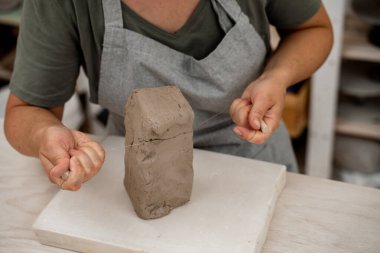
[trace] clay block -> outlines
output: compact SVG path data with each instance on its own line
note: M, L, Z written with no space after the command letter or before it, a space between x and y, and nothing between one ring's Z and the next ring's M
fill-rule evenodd
M136 212L138 216L144 219L158 218L168 214L172 209L182 205L190 200L193 182L193 126L194 114L191 107L178 88L174 86L166 86L157 88L148 88L135 90L128 100L125 111L125 128L126 132L125 141L125 173L124 184Z

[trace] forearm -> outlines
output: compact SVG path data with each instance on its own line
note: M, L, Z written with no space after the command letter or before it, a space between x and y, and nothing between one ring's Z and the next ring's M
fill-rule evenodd
M256 144L261 144L265 142L278 127L281 119L285 100L286 88L296 83L309 77L325 60L331 48L332 42L332 35L330 22L322 5L313 17L294 29L286 31L281 31L282 39L278 48L268 62L261 76L257 79L252 81L244 91L241 97L234 100L230 108L230 116L237 126L233 129L240 137Z
M31 106L21 102L14 95L10 95L7 106L4 125L5 133L6 137L9 142L16 150L25 155L33 156L37 157L38 155L39 146L43 133L48 127L57 126L62 126L60 119L62 115L63 107L49 110L47 109Z
M262 75L262 78L270 77L275 78L277 82L286 87L288 87L311 76L321 65L327 57L331 49L333 39L331 27L327 16L322 6L318 14L309 21L295 30L291 31L284 35L279 45L279 46L270 59Z

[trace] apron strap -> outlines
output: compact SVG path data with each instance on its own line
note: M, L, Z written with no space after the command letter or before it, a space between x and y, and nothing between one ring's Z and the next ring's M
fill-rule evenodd
M236 0L212 0L213 5L217 5L221 6L231 19L235 22L237 21L242 12L242 11L239 5ZM222 16L220 12L218 11L219 17L221 17ZM217 7L217 9L220 9L220 7ZM220 18L218 19L220 20L222 18Z
M228 15L224 9L219 2L215 0L211 0L212 5L214 10L217 14L219 22L220 25L224 32L226 33L232 28L233 24L232 20L228 17Z
M110 27L123 28L123 23L122 10L121 6L123 3L119 0L102 0L104 17L105 27Z

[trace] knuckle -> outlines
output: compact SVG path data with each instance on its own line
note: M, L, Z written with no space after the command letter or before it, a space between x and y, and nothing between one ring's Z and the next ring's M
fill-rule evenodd
M98 170L95 168L91 170L87 173L86 179L87 178L93 178L91 177L95 176L95 174L96 174Z
M81 164L78 158L76 156L75 158L77 159L72 159L72 161L73 165L79 167L77 166L81 166Z
M101 167L103 164L104 160L102 159L98 159L94 161L94 165L96 170L98 171Z
M234 99L231 105L231 107L234 107L241 102L241 99L239 98L235 98L237 99Z
M229 109L229 112L231 116L233 115L236 110L238 102L237 103L237 99L235 99L232 103Z
M96 167L95 167L94 171L94 175L98 173L100 171L101 167L101 165Z
M100 158L101 162L103 162L105 158L105 153L106 155L104 148L100 146Z
M51 141L45 141L47 142L42 142L41 145L40 149L43 151L46 151L55 150L53 149L57 147L56 143L55 143Z
M100 159L98 158L97 160L96 158L93 162L95 169L99 168L101 165L102 164Z
M238 110L244 106L247 105L248 102L244 99L239 98L237 99L236 99L233 101L237 103L234 103L234 109L237 110Z
M77 156L81 156L86 155L86 152L85 152L80 148L76 150L76 154Z
M85 173L84 178L85 180L83 181L86 181L91 178L95 176L99 170L99 168L97 167L93 167L91 168L87 171Z
M238 109L234 114L232 118L233 121L238 125L243 125L247 123L247 121L250 109L251 108L246 105L243 105L238 108Z

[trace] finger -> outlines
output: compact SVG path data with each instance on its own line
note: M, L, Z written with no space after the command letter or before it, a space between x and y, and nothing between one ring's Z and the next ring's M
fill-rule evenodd
M105 157L105 151L103 147L99 144L96 142L92 141L87 143L86 143L81 146L82 147L86 147L95 151L97 155L100 160L101 163L103 164Z
M84 176L85 172L78 158L74 156L70 158L70 174L68 178L62 185L62 189L73 190L71 191L76 191L80 189L81 185L84 181Z
M230 110L230 111L235 109L239 107L243 104L247 104L249 103L249 99L237 98L231 103Z
M80 146L86 143L91 142L92 142L92 139L90 137L83 133L79 131L73 130L72 129L72 133L74 137L75 141L78 147L79 146Z
M85 134L81 132L77 131L73 131L74 138L76 139L78 149L80 149L82 147L90 147L94 149L102 160L104 160L105 154L104 148L101 145L94 141L89 137Z
M84 181L86 181L98 173L104 161L104 158L99 157L96 151L92 148L87 147L83 147L79 150L74 150L70 152L72 155L77 157L85 171Z
M62 190L64 190L64 186L63 185L68 178L70 174L70 173L69 169L68 171L66 171L62 177L60 179L60 183L58 184Z
M104 162L104 157L104 153L102 153L103 156L99 156L99 152L95 149L91 147L85 147L81 149L84 153L86 153L89 158L90 158L92 163L93 163L95 169L94 170L92 175L91 176L95 175L100 169Z
M264 118L262 122L262 131L265 133L273 133L279 126L281 120L282 114L282 108L279 106L276 105L270 109L267 114ZM265 127L267 127L267 132L265 131Z
M95 175L98 169L97 169L93 160L93 159L98 160L100 160L99 159L95 151L92 151L96 154L92 156L94 157L89 157L91 156L87 153L89 148L83 148L80 150L74 150L70 151L70 154L78 159L81 165L84 170L84 181L86 181L94 175ZM85 151L86 149L87 151L87 152Z
M253 142L254 139L258 131L256 130L249 129L244 127L237 126L234 128L234 132L240 136L242 138L248 141Z
M248 117L248 113L244 113L251 104L249 100L239 98L234 100L230 107L230 114L231 118L235 124L239 125L243 125L245 121L246 121Z
M244 91L241 97L244 99L248 99L250 102L251 98L251 89L249 87L251 86L248 86Z
M47 157L40 153L39 156L40 161L44 170L46 173L46 174L52 183L54 183L50 177L50 173L51 169L55 166L52 163Z
M249 113L251 110L252 106L251 105L247 105L241 107L233 113L233 121L236 125L241 126L248 128L250 128L249 122L248 121L248 117Z
M246 105L250 104L249 100L240 98L235 99L233 102L232 101L230 108L230 112L229 110L231 117L232 117L234 113L242 107Z
M56 178L60 178L65 172L69 170L69 158L59 159L57 166L56 164L50 171L50 176Z
M257 130L261 129L261 122L269 109L273 106L273 105L270 100L268 100L264 98L258 98L253 101L251 110L249 114L248 119L250 125L252 129Z
M271 133L264 133L260 131L250 129L243 127L238 126L234 128L234 132L236 133L242 138L252 143L259 144L263 144L269 138L270 134Z

